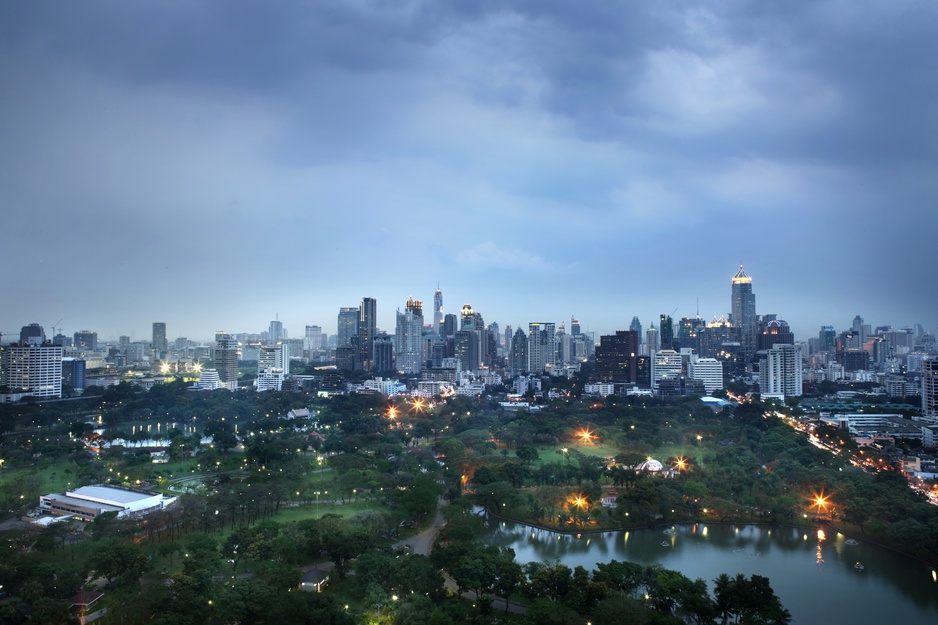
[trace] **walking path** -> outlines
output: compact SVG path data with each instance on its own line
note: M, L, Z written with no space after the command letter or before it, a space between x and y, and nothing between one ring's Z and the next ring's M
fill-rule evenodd
M431 551L437 535L445 522L442 512L443 501L438 504L436 515L432 523L426 529L412 537L400 541L394 544L393 548L410 548L414 554L429 555ZM516 614L527 614L527 607L494 595L489 595L493 602L493 611L506 611L506 603L508 612ZM444 573L444 588L454 594L458 594L458 585L449 575ZM468 591L461 594L462 597L474 602L477 598L475 591Z

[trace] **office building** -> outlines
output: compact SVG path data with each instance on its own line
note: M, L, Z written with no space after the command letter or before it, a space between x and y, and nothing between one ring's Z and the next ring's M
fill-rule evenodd
M0 347L0 385L8 387L12 393L22 393L39 398L49 398L62 397L62 369L63 347L50 344L21 343ZM27 337L34 341L35 337Z
M528 339L523 330L524 329L518 328L511 337L509 357L509 367L511 375L519 375L527 370L528 360L527 355ZM506 331L510 331L511 326L507 326Z
M615 335L601 335L599 344L595 350L595 367L594 372L590 379L594 382L605 382L627 384L636 384L638 379L637 360L639 353L639 344L638 334L632 330L627 331L617 331Z
M674 343L674 332L672 319L669 315L661 314L659 323L660 349L665 350L672 350L675 348Z
M642 330L642 324L637 316L634 315L629 327L629 330L635 332L641 342L644 338Z
M367 371L371 371L375 370L374 353L374 342L377 331L376 322L377 315L376 308L376 300L373 298L366 297L362 299L359 311L359 320L357 330L359 354L358 360L361 364L360 369ZM384 372L391 369L383 369Z
M688 366L688 376L692 379L701 381L704 386L705 392L709 394L715 391L723 388L723 366L721 362L714 358L696 358L692 357L689 361Z
M650 327L647 331L645 345L647 354L650 355L661 349L660 338L660 334L652 322Z
M683 372L683 363L681 355L677 352L673 350L659 350L651 356L651 379L653 388L658 388L663 379L681 379Z
M303 348L306 351L313 352L323 349L323 338L322 327L315 325L307 325L305 328L305 334Z
M86 361L80 358L68 357L62 357L62 383L71 387L76 390L81 391L86 387Z
M274 391L281 391L285 377L285 373L283 369L274 367L265 369L259 372L256 379L256 388L257 392Z
M803 379L802 350L800 345L792 345L780 344L762 353L759 371L760 393L763 398L777 398L796 397L801 396Z
M739 331L739 341L743 346L747 362L752 362L756 349L756 309L755 296L752 290L752 279L743 270L742 264L738 272L732 279L731 302L731 320L733 324Z
M794 335L785 321L773 319L766 323L757 337L757 351L762 351L770 349L777 344L794 344Z
M381 333L376 335L372 343L372 351L373 355L372 370L376 372L385 373L396 371L394 356L393 342L390 336L385 333Z
M166 333L166 322L153 322L152 327L152 345L154 352L155 359L161 359L165 357L168 350L168 345Z
M337 328L337 347L349 347L352 343L352 337L357 335L359 319L359 309L354 307L344 307L339 309Z
M269 369L279 369L284 374L289 374L290 358L289 345L285 342L276 345L260 346L258 353L258 375Z
M433 327L437 334L443 334L443 321L444 317L443 308L443 298L441 290L438 285L435 291L434 296L433 323Z
M224 387L232 391L237 390L238 384L238 370L239 346L238 341L229 334L224 332L216 332L216 340L214 352L214 357L215 369L217 372L220 380Z
M283 324L278 320L273 320L269 322L268 339L268 343L273 344L280 342L285 338L283 330Z
M79 351L88 352L92 352L97 350L97 333L92 331L84 330L79 332L74 333L73 337L74 341L74 348Z
M37 323L31 323L21 328L19 342L22 345L43 345L46 341L46 336L43 327Z

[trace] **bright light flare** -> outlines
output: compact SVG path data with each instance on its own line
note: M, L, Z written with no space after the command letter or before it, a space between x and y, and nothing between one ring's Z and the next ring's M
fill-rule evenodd
M687 465L687 461L684 457L680 457L675 460L674 464L675 468L681 471L685 470Z
M591 443L593 436L593 432L585 429L577 433L577 435L583 443Z

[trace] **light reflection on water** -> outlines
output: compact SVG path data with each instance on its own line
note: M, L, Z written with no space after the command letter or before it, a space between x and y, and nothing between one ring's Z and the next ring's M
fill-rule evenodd
M810 541L803 528L707 524L676 526L670 535L664 535L662 528L621 532L569 535L508 523L496 526L485 539L487 543L513 547L520 562L558 560L571 567L580 565L590 570L598 563L615 559L649 565L659 563L666 568L678 570L692 579L701 578L711 583L721 573L766 576L792 615L794 624L887 622L938 623L938 576L932 567L861 541L856 545L847 544L845 536L839 533L812 531L816 540ZM854 569L856 562L863 562L863 570Z

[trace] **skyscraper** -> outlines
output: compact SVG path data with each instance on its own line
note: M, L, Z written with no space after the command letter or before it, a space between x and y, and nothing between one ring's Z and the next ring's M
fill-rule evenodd
M619 330L613 335L601 335L600 343L595 350L595 369L590 381L601 382L624 383L637 383L637 360L639 348L638 334L634 330L624 331Z
M674 349L674 332L672 319L670 315L662 314L661 313L659 326L660 346L662 350L670 350Z
M229 334L225 332L216 332L216 341L214 353L215 368L221 381L225 388L232 391L237 390L238 386L238 341Z
M354 307L344 307L339 309L337 329L337 347L349 347L352 343L352 337L357 335L359 316L359 309Z
M63 348L49 343L42 344L35 341L35 337L29 335L26 342L0 347L0 385L7 386L14 392L22 392L35 397L45 398L60 397L62 393L62 370Z
M166 336L166 322L153 322L152 327L152 345L156 358L159 359L163 358L168 350L168 344Z
M529 322L528 343L528 372L538 374L547 371L548 365L553 366L556 358L556 349L555 326L554 322Z
M276 345L263 346L259 349L258 356L258 374L263 373L269 369L278 369L284 374L289 374L289 366L290 362L289 347L287 343L283 342Z
M74 344L76 350L83 351L97 351L97 334L98 333L86 330L74 333Z
M434 300L433 323L434 329L437 333L442 335L443 313L443 299L441 290L438 285L434 295Z
M642 324L637 316L633 316L629 329L635 332L639 338L640 342L643 339Z
M283 324L278 320L273 320L269 322L268 341L271 344L275 344L283 339Z
M517 375L523 373L527 368L527 352L528 342L527 337L522 329L518 327L511 339L511 345L509 359L509 367L512 374ZM510 330L510 326L507 326L506 331Z
M770 397L781 398L802 396L802 351L800 345L778 344L765 352L760 363L759 373L760 393L763 398Z
M20 343L26 345L30 344L41 345L46 342L46 338L44 329L39 323L31 323L22 327L20 333Z
M660 334L652 322L650 327L646 333L646 351L648 355L652 355L660 349Z
M373 343L377 332L376 321L376 300L373 298L366 297L362 299L359 311L359 316L358 329L357 333L359 342L359 359L361 363L361 368L366 371L370 371L374 370L374 358Z
M922 394L922 413L924 417L934 420L938 420L938 355L922 360L922 377L923 381Z
M756 313L755 296L752 290L752 279L743 270L742 264L739 271L732 279L731 304L732 308L731 319L734 326L739 329L741 342L748 362L752 362L756 344Z
M422 302L409 297L403 314L398 309L396 321L396 366L402 373L419 373L422 368L423 358L422 331L423 325Z

